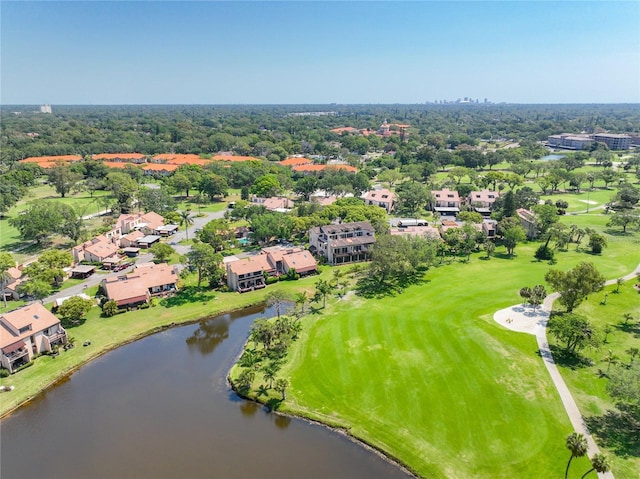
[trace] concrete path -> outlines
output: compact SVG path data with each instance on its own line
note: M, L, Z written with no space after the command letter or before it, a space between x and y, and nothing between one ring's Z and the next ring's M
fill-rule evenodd
M545 298L542 306L538 309L516 305L499 311L494 314L494 320L503 326L514 331L535 335L544 364L548 371L556 388L575 431L582 434L586 437L588 445L588 456L591 457L600 451L589 431L575 401L561 375L553 359L546 336L546 329L549 316L554 302L560 295L559 293L552 293ZM640 271L640 264L634 271L623 277L624 281L632 280ZM613 479L614 475L611 472L597 475L603 479ZM606 285L616 284L617 278L605 282Z

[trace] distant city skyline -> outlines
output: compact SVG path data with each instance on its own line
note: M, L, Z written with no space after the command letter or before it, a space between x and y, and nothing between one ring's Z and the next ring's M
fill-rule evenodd
M640 103L640 2L463 1L443 2L261 2L169 2L29 2L3 1L0 22L0 104L102 105L106 104L415 104L468 97L498 103Z

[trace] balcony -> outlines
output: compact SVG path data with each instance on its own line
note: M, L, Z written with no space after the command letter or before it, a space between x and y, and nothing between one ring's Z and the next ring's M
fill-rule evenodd
M5 353L4 356L10 361L8 362L13 362L27 355L28 355L28 351L26 347L23 347L19 349L9 353Z
M52 345L56 342L60 340L65 341L67 335L65 330L61 328L60 329L60 330L51 334L46 336L50 344Z

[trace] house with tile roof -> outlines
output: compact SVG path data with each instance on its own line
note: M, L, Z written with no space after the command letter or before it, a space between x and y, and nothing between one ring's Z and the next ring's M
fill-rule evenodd
M28 279L22 277L22 270L16 267L12 267L7 270L9 277L10 277L4 288L5 300L19 300L21 296L17 288Z
M67 344L67 333L61 325L60 320L40 303L35 303L10 312L0 314L0 364L11 373L22 365L31 361L36 354L53 351L53 346Z
M132 272L125 275L103 279L102 286L108 299L115 301L119 307L135 307L143 303L147 303L152 296L165 296L177 292L178 274L176 267L165 263L156 264L152 263L137 264Z
M374 229L369 222L365 221L358 222L346 223L316 227L309 230L309 236L310 250L314 255L326 258L328 263L332 265L342 264L367 260L370 258L371 246L376 242Z
M313 164L313 160L303 157L291 157L286 159L279 162L280 165L283 166L291 167L305 165L309 165Z
M352 166L343 164L323 165L307 164L309 165L300 165L292 167L293 171L301 174L306 175L318 173L328 170L332 169L339 170L344 170L348 172L354 173L358 172L356 168Z
M500 195L499 192L484 189L479 191L471 191L467 198L468 203L473 207L475 211L484 215L488 216L491 212L491 208L493 204Z
M456 216L460 211L460 198L458 192L454 190L453 191L446 188L441 189L443 190L432 190L431 193L435 200L433 210L444 216Z
M275 274L275 269L270 263L266 254L262 253L242 259L239 259L226 263L227 277L227 284L230 289L234 291L244 292L264 288L266 285L265 274Z
M396 197L396 193L384 188L367 191L362 197L367 205L379 206L385 209L387 213L391 213L395 205Z
M119 248L116 237L108 238L104 235L99 235L93 239L72 248L72 255L75 263L84 262L103 262L107 259L116 256Z

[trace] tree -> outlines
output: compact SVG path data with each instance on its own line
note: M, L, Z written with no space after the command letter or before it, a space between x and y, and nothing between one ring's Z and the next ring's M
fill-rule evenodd
M403 179L405 175L400 172L396 169L387 169L379 173L377 177L379 182L387 182L389 185L389 187L393 187L394 184Z
M539 234L542 235L546 234L549 229L552 225L558 221L558 210L556 206L544 204L545 205L538 205L534 207L536 225Z
M486 252L486 255L487 259L490 259L492 254L494 253L496 246L494 242L490 239L488 238L484 240L483 246Z
M199 184L199 191L207 195L212 201L217 197L226 197L228 193L228 183L224 177L213 173L204 174Z
M602 235L596 233L592 233L589 238L589 246L593 254L599 254L602 252L603 248L607 246L606 238Z
M514 253L516 245L526 239L526 235L522 226L518 225L510 228L504 231L503 238L503 242L507 250L507 254L511 257Z
M523 299L523 304L525 307L527 303L528 304L530 299L532 295L532 290L530 287L526 286L522 288L521 288L519 292L520 297Z
M105 184L108 190L111 191L116 200L116 205L118 210L123 213L128 213L131 211L136 194L138 190L138 184L131 176L126 173L120 172L112 172L107 175L105 182Z
M104 303L102 307L103 313L106 317L110 317L115 316L118 312L119 308L117 302L114 300L109 300Z
M609 349L607 355L601 359L606 362L607 362L608 366L605 374L608 375L610 370L611 364L617 364L619 360L619 356L613 353L611 349Z
M191 211L189 210L184 210L179 213L180 215L180 224L181 226L185 225L185 232L186 238L188 241L188 229L190 225L193 225L194 221L190 215Z
M601 453L596 453L591 460L592 468L590 469L581 476L581 479L584 479L587 475L593 471L595 471L598 473L605 473L609 471L610 467L607 456Z
M295 182L293 191L297 194L303 196L304 200L309 202L310 195L316 191L318 187L318 179L314 176L304 176Z
M74 296L64 301L57 311L60 317L65 320L75 322L79 320L89 312L93 305L93 301L89 299L85 299L79 296Z
M615 171L610 168L605 168L599 175L601 180L603 180L605 184L605 188L608 188L609 184L614 182L615 181L619 178L619 173Z
M640 218L639 216L627 211L623 211L619 212L616 212L611 216L609 221L607 224L608 227L617 226L621 226L623 229L623 233L626 233L627 226L640 225Z
M463 211L458 214L457 219L462 222L476 224L481 224L483 220L482 214L476 212L468 211Z
M196 243L192 248L185 256L185 261L188 268L196 271L198 276L197 283L197 288L200 288L202 280L213 275L217 277L222 257L214 252L215 251L211 245L204 243Z
M429 203L431 199L431 193L425 186L419 183L411 182L405 182L397 187L398 199L398 209L401 211L405 211L408 213L414 214Z
M82 175L74 172L69 165L60 162L48 170L48 177L49 183L53 185L57 193L61 195L64 198L67 193L82 179Z
M9 269L15 267L15 262L9 253L0 252L0 292L2 296L5 308L7 308L6 293L6 286L12 282L14 278L9 272Z
M288 388L289 384L288 380L283 378L278 378L275 383L275 390L281 393L282 397L282 401L286 400L286 389Z
M574 269L564 272L559 270L551 269L545 274L545 280L557 291L561 294L559 301L570 312L576 307L591 293L601 290L606 279L598 272L593 263L581 262Z
M14 218L9 219L9 224L15 227L19 232L22 239L27 240L34 240L39 244L54 233L60 230L62 226L63 218L59 208L60 204L49 202L38 202L33 204L23 213Z
M268 293L265 298L266 305L269 307L273 306L276 310L277 318L280 319L282 305L288 300L287 294L282 291L278 290L273 290Z
M304 314L305 310L305 306L309 298L308 299L308 294L306 290L295 295L295 302L297 306L300 306L300 314Z
M42 253L38 260L30 264L23 270L23 274L29 276L29 278L43 281L49 284L60 284L65 276L64 269L72 264L73 260L72 256L68 251L54 250L49 250Z
M260 197L271 197L276 195L282 191L282 187L278 178L276 174L266 174L256 179L255 183L250 187L250 192Z
M565 473L565 479L567 479L569 469L571 462L574 457L582 457L586 454L588 450L588 446L586 438L582 434L574 432L567 436L566 441L566 447L570 450L571 454L570 458L567 465Z
M148 250L155 256L155 261L159 263L163 263L167 261L175 251L171 246L165 243L157 243Z
M37 300L41 301L45 298L50 295L52 291L52 287L51 283L38 279L31 279L21 284L18 288L20 293L33 298Z
M543 303L547 295L547 291L544 285L535 285L532 289L532 293L530 297L530 304L536 309L539 305Z
M157 189L145 188L141 188L138 194L138 204L139 208L146 212L152 211L164 216L167 213L176 210L176 202L172 196L168 194L166 190L162 188Z
M316 291L318 297L323 299L323 308L326 308L326 298L331 292L331 287L329 283L325 280L320 280L315 283Z
M618 367L614 368L610 375L609 381L607 384L606 389L610 396L623 404L628 405L635 414L637 419L640 420L640 362L635 361L628 367Z
M565 343L565 349L567 353L575 354L587 346L598 346L597 337L596 332L591 322L585 317L572 313L555 314L548 322L548 331L559 341Z

